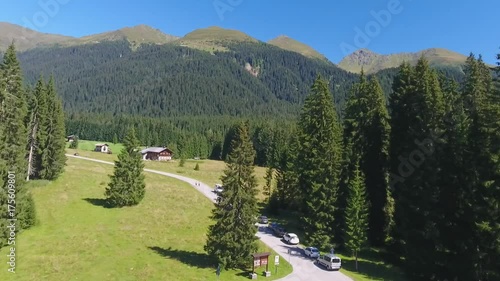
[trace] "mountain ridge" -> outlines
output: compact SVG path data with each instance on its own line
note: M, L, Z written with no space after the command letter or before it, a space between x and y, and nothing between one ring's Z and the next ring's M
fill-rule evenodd
M268 41L267 43L286 50L299 53L307 57L314 58L322 60L329 61L326 57L311 47L286 35L281 35L277 37Z
M104 40L110 41L121 40L125 39L131 42L131 43L140 44L143 42L148 43L161 44L165 44L176 40L180 38L180 37L167 34L164 33L158 29L155 29L147 25L142 24L131 27L126 27L113 31L105 32L97 34L81 37L78 39L85 42L106 41Z
M227 51L228 49L225 45L228 43L243 42L247 42L258 43L258 40L243 32L236 30L231 29L227 29L216 26L209 26L211 27L197 29L190 32L173 43L183 46L210 52L217 51Z
M360 73L362 68L366 74L371 74L386 69L398 67L398 66L405 61L411 64L415 64L418 59L423 56L427 58L432 66L442 66L461 67L465 62L468 56L442 48L431 48L415 52L404 52L385 55L377 53L367 49L360 49L343 58L339 63L338 66L347 71L354 73Z
M265 43L241 31L213 26L194 30L183 36L176 36L167 34L158 29L143 24L81 37L76 37L38 32L21 26L5 22L0 22L0 52L5 50L14 41L19 52L41 47L62 46L75 46L85 44L93 44L105 41L127 40L133 50L142 44L154 44L158 45L171 44L209 52L213 54L216 51L229 51L228 44L245 42L269 44L281 49L298 53L306 57L333 63L326 57L310 46L285 35L281 35ZM386 55L376 53L367 49L360 49L345 57L337 64L340 68L353 73L359 73L362 67L367 74L375 73L381 70L397 67L404 61L415 62L423 55L429 59L431 65L460 68L467 56L442 48L430 48L417 52L404 52Z

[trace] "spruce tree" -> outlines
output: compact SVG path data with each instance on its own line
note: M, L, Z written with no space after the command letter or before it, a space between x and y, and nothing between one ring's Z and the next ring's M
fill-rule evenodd
M30 127L30 150L32 154L30 174L33 178L41 179L45 177L46 171L46 164L42 160L42 156L48 153L47 141L48 137L49 119L49 113L47 91L45 84L42 77L40 77L35 86L34 93L34 102L31 104L35 107L30 110L33 112L33 118Z
M363 173L360 170L357 163L348 184L349 190L349 194L347 202L347 206L345 212L345 247L351 252L355 258L356 266L356 270L358 270L358 254L366 244L368 237L367 237L369 213L369 207L368 198L366 192L365 181Z
M296 210L300 210L302 205L302 194L299 189L297 172L297 168L300 163L297 163L297 154L298 140L294 133L292 135L284 147L284 149L279 152L276 168L276 192L273 194L279 206L284 209Z
M0 142L2 146L0 149L0 157L4 160L6 165L9 170L15 172L17 178L22 179L26 178L26 159L25 161L27 142L27 130L24 122L27 114L27 106L24 93L22 73L13 43L7 50L4 56L3 63L0 65L2 73L0 84L4 91L3 91L5 98L3 102L2 113L2 124L4 127L4 133Z
M53 78L51 77L46 87L47 108L48 110L45 122L46 136L46 140L43 146L43 152L41 156L42 160L41 168L41 178L49 180L55 180L63 171L66 160L65 153L65 134L64 113L62 107L62 102L56 92Z
M460 264L461 268L469 279L480 280L500 280L500 274L497 267L500 262L500 197L500 147L500 102L498 94L493 88L491 73L480 57L477 61L472 54L467 60L465 71L466 79L462 94L464 98L464 107L470 123L467 134L467 144L465 150L464 160L467 164L466 177L463 187L467 202L462 206L463 212L461 218L464 227L470 235L466 240L462 241L462 248L471 249L466 259L467 264Z
M344 128L345 144L349 143L350 155L352 163L345 166L347 176L351 173L358 158L360 162L360 168L366 179L366 185L370 206L370 224L369 236L370 240L373 245L381 246L389 234L387 231L392 214L387 212L390 201L390 193L388 180L389 160L389 143L390 133L389 118L382 89L375 77L368 81L362 72L359 82L354 85L346 107L344 122L345 124Z
M113 144L117 144L118 142L118 138L116 133L114 133L113 138Z
M144 164L139 149L139 142L135 135L135 131L132 126L129 130L123 142L124 148L118 156L118 160L115 162L114 173L110 176L111 180L105 192L105 195L110 206L116 207L131 206L139 204L145 195L145 178L143 174Z
M274 170L272 167L268 167L266 170L266 172L264 178L265 181L264 194L267 198L268 202L269 202L272 192L272 186L273 180Z
M338 122L331 94L327 82L318 77L312 86L311 92L306 99L300 118L298 135L299 143L297 161L299 186L303 199L302 207L303 211L302 219L304 232L307 243L323 248L329 247L333 241L339 184L342 154L341 128Z
M221 195L221 199L212 212L212 219L215 220L215 224L210 226L208 231L206 244L204 248L208 254L215 257L224 268L228 268L245 267L248 263L248 257L257 250L255 220L258 211L257 206L257 183L253 165L255 154L249 135L248 128L248 124L244 123L236 127L235 133L227 159L227 166L221 179L224 189Z
M441 172L438 179L439 193L439 201L434 212L439 215L435 224L439 239L437 243L435 261L443 266L436 273L436 277L440 280L451 280L458 276L466 276L470 261L464 256L470 256L464 246L473 237L470 225L466 223L465 217L470 217L468 188L466 177L469 166L465 161L467 138L470 121L465 113L463 97L459 91L459 84L444 78L441 82L445 101L445 125L446 131L443 137L445 144L442 149L441 166Z
M22 73L15 49L13 44L8 48L0 65L0 118L3 122L0 122L0 208L0 247L6 243L8 235L8 228L7 230L8 219L17 219L16 224L16 231L30 227L35 223L35 207L30 193L25 184L27 161L26 163L27 132L26 128L27 108L26 95L24 94ZM15 202L9 202L8 192L9 188L8 175L10 174L12 186L14 186ZM9 205L15 206L15 217L10 217L9 212ZM15 183L12 182L12 177L15 177Z
M408 272L413 275L428 278L439 271L440 263L436 262L436 247L440 247L440 243L436 228L436 222L440 220L439 215L435 211L439 202L440 186L439 188L440 168L442 159L444 116L445 111L442 91L436 72L430 69L426 59L422 57L414 68L406 64L401 67L400 74L395 78L393 95L391 99L392 119L391 150L393 194L395 201L395 228L399 247L403 253L396 253L405 257L405 266Z

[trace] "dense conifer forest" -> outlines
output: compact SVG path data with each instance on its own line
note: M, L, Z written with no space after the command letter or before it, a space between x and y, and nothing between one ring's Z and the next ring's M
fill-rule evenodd
M228 51L211 53L174 45L143 45L133 52L127 41L118 41L67 47L38 48L24 52L19 55L27 83L34 84L42 72L57 76L56 87L62 98L66 116L67 134L77 134L81 138L112 142L115 135L121 142L129 125L134 125L141 144L147 146L163 145L173 149L177 158L196 157L220 159L226 156L221 154L226 134L234 122L249 119L252 124L251 129L255 147L268 147L273 138L277 138L275 128L287 128L293 125L313 81L319 75L325 78L337 109L342 119L346 97L360 75L349 73L326 61L310 58L263 43L226 43ZM385 96L389 95L397 69L389 69L377 74ZM256 164L264 164L270 156L260 153L256 154ZM464 75L450 68L447 77L459 77Z

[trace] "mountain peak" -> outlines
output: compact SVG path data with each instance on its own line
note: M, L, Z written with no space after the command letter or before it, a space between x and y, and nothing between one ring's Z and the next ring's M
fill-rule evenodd
M205 29L216 30L223 30L225 29L219 26L210 26Z
M9 45L14 41L16 45L17 50L21 51L41 46L60 44L69 40L76 39L73 37L43 33L28 28L13 24L5 22L0 22L0 51L6 50Z
M360 49L345 57L338 65L345 70L356 73L359 73L363 69L368 74L377 72L384 69L397 67L405 61L409 62L413 65L422 56L426 57L431 65L445 65L458 66L464 64L467 56L445 49L439 48L430 48L414 53L401 53L386 55L381 55L367 49Z
M269 44L273 45L282 49L298 53L310 58L314 58L323 60L327 61L327 59L321 54L315 50L313 48L286 35L280 35L273 39L268 41Z
M257 42L258 40L242 32L237 30L227 29L221 27L215 26L211 26L206 28L197 29L189 33L182 38L183 41L191 40L202 41L224 41L248 41Z
M159 44L165 44L172 41L178 39L178 37L166 34L159 30L144 24L140 24L132 27L126 27L113 31L82 37L81 40L88 43L104 41L129 40L128 41L135 45L140 44L146 43Z
M237 30L227 29L216 26L209 27L195 30L187 34L178 41L179 45L188 47L212 52L216 50L221 51L227 50L224 43L233 42L259 42L258 40L242 32Z
M355 54L366 54L371 55L376 54L374 55L378 54L370 50L365 48L360 48L362 49L359 49L352 53Z

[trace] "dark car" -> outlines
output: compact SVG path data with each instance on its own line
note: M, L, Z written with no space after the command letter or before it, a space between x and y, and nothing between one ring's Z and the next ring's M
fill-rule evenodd
M272 231L275 236L282 237L286 233L286 229L277 223L271 223L269 226L269 227Z
M268 220L267 216L259 216L258 218L258 222L261 224L268 224Z
M276 236L281 237L282 237L287 233L286 229L282 227L278 227L274 232Z

